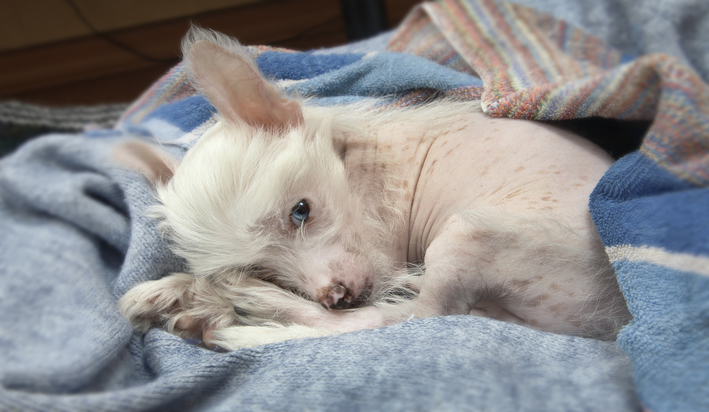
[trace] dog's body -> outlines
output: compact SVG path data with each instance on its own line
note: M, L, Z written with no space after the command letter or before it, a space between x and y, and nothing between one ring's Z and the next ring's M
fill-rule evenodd
M187 260L193 274L176 274L135 287L120 301L122 311L141 329L158 323L184 336L198 336L229 349L275 340L383 326L415 316L474 314L529 325L551 332L610 339L630 317L586 205L591 191L612 160L592 143L564 131L533 122L490 118L479 111L479 102L438 101L417 108L380 110L374 102L335 107L309 107L283 98L262 77L237 44L214 34L195 31L183 48L195 82L220 112L222 120L204 135L179 164L144 144L124 144L117 156L152 179L160 201L157 211L175 252ZM414 299L399 296L402 287L420 291ZM426 270L423 276L409 276L412 267Z

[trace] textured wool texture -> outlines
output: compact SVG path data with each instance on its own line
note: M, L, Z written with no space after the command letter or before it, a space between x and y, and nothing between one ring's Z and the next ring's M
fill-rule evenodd
M613 343L550 334L515 325L474 317L447 317L413 320L390 327L323 338L290 341L227 353L209 351L156 328L144 335L133 332L116 308L116 300L135 284L184 269L184 264L170 252L145 209L155 201L148 184L137 174L118 167L110 158L110 149L131 135L157 141L180 157L214 121L214 108L188 84L182 66L175 67L128 109L115 129L44 137L28 143L0 164L0 410L34 411L157 410L427 410L634 411L644 407L654 411L709 410L709 226L707 94L709 15L704 1L673 2L626 0L526 0L513 3L489 0L449 0L423 6L412 13L398 30L365 42L333 50L302 53L264 47L249 48L263 72L291 92L311 98L308 104L330 105L376 96L392 107L403 107L442 95L457 99L480 99L490 115L545 120L599 116L653 121L640 149L620 159L600 182L590 200L592 213L634 318Z

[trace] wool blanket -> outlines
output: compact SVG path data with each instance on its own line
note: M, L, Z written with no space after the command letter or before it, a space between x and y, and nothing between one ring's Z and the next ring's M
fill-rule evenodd
M210 351L155 328L144 334L135 333L117 311L116 300L135 284L186 268L168 249L146 210L155 200L145 180L111 161L110 149L131 135L160 142L177 157L183 154L214 121L214 108L189 85L181 65L174 68L132 105L113 129L49 136L30 142L0 163L0 409L49 411L140 410L506 410L557 411L580 410L709 410L707 390L709 358L709 237L707 175L709 155L706 41L701 37L709 33L707 6L698 1L670 5L632 0L564 1L446 0L418 7L394 33L343 48L302 53L265 47L249 48L261 70L292 93L310 97L309 104L331 105L376 96L395 108L411 105L443 95L457 99L479 99L489 115L544 120L598 117L652 121L639 149L619 159L597 186L590 200L591 210L634 318L615 343L550 334L493 320L467 316L415 319L395 326L321 338L290 341L225 353Z

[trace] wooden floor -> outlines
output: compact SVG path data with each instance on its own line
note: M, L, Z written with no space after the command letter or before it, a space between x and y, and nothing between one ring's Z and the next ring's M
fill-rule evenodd
M300 50L334 46L347 43L346 27L338 0L271 0L263 2L200 14L127 29L103 33L0 53L0 100L15 100L46 105L65 105L131 102L153 82L179 61L179 42L191 23L214 29L236 37L244 44L264 44ZM389 27L395 27L419 0L385 0Z

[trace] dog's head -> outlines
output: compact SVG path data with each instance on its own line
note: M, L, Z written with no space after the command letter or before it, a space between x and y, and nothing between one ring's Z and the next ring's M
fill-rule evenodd
M333 135L332 119L322 115L312 115L297 101L284 98L275 86L266 81L244 49L235 41L215 33L193 29L183 44L185 62L195 85L218 110L221 120L202 136L180 163L147 144L129 142L117 150L117 157L145 174L155 186L160 203L155 210L175 252L185 258L196 275L206 275L232 270L248 270L254 275L301 294L330 308L345 308L364 303L391 271L392 262L383 250L392 246L387 238L396 222L395 214L381 215L383 198L376 204L366 198L367 185L354 184L343 162L343 147Z

